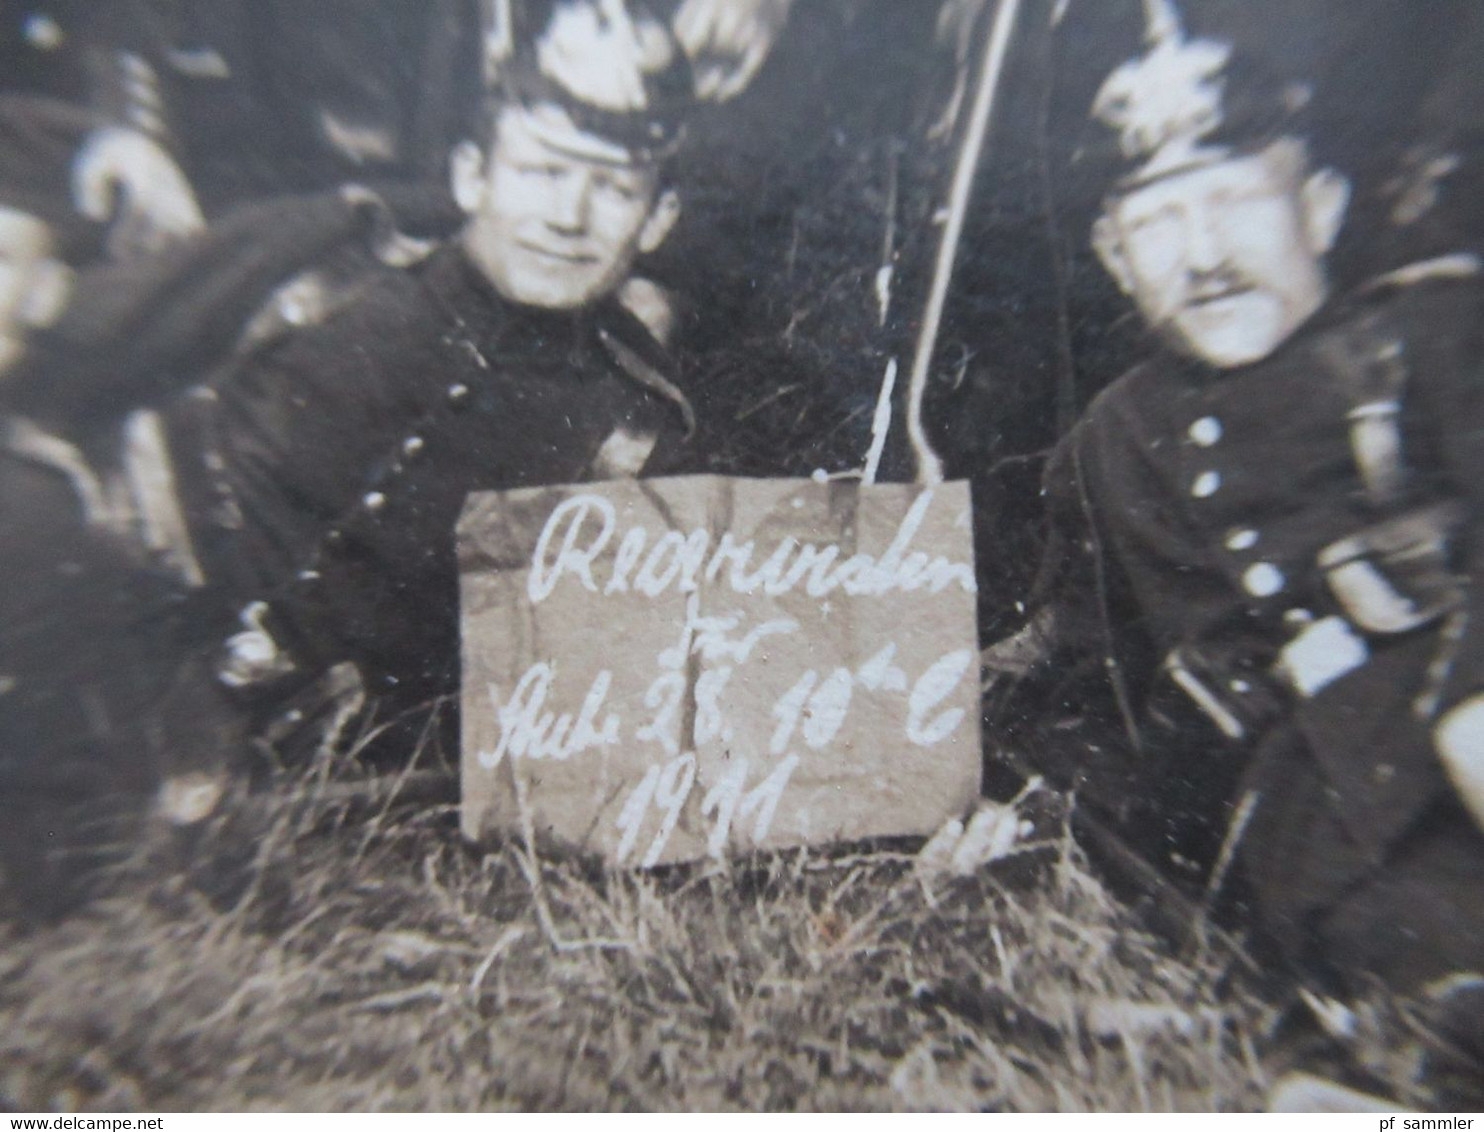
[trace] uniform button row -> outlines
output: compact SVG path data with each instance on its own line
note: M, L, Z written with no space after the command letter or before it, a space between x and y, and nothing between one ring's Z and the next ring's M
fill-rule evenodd
M362 504L368 510L374 512L382 510L388 501L384 493L380 491L370 491L362 497ZM413 457L420 453L425 446L425 442L421 437L414 435L404 439L401 445L401 450L406 457ZM393 465L393 472L402 471L400 465Z
M1242 573L1242 586L1250 595L1261 598L1270 597L1282 591L1288 582L1286 576L1279 566L1269 562L1261 561L1250 564ZM1259 532L1253 528L1237 527L1229 530L1223 538L1223 544L1229 551L1240 552L1249 550L1256 546L1260 538Z
M465 402L469 394L469 387L460 381L449 386L445 392L450 405L457 406ZM402 440L401 451L405 457L416 457L425 447L425 439L416 435L411 435ZM381 491L371 491L364 496L362 502L366 509L373 512L381 511L387 503L386 496ZM399 471L402 469L398 466L392 470Z

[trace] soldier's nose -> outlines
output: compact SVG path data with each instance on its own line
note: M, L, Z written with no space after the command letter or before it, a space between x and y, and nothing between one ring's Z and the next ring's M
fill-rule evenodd
M581 234L587 230L590 208L590 177L585 173L574 173L561 179L553 185L546 211L546 221L551 228L564 234Z
M1224 268L1228 260L1227 249L1216 226L1204 217L1196 216L1189 219L1185 227L1185 252L1187 268L1192 275L1204 275L1217 273Z

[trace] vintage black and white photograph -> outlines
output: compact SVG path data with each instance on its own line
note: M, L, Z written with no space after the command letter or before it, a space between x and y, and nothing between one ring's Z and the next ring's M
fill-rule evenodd
M1457 0L0 0L0 1108L13 1112L514 1111L1471 1112L1484 1106L1484 591L1484 165L1484 6Z

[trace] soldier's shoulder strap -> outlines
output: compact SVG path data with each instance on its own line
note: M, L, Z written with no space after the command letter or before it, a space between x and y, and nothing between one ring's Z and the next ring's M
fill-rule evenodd
M1320 336L1315 350L1330 379L1343 391L1347 402L1351 449L1369 502L1379 510L1393 506L1405 499L1411 480L1401 427L1402 410L1415 355L1407 336L1413 331L1408 319L1396 310L1397 302L1425 288L1477 283L1481 274L1481 259L1472 253L1460 253L1409 264L1368 281L1353 298L1354 313Z
M694 406L676 380L673 359L669 351L660 341L649 322L622 301L605 303L598 320L598 336L604 348L622 373L668 403L679 412L687 438L694 432L697 424Z

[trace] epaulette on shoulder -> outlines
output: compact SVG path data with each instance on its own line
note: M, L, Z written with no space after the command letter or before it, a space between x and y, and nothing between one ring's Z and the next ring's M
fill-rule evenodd
M1362 287L1360 293L1369 298L1403 289L1429 284L1462 282L1484 278L1484 262L1478 254L1470 252L1457 252L1411 263L1373 278Z
M339 188L339 196L351 209L361 214L367 220L369 249L378 261L388 266L399 268L411 267L421 262L440 246L440 240L415 237L401 230L398 225L398 214L383 194L363 185L352 183ZM419 202L424 209L428 207L425 202Z
M366 290L367 276L374 269L359 263L342 263L304 271L292 277L276 289L246 323L233 351L236 355L243 355L268 345L297 330L325 323L340 310L348 306Z
M323 324L364 295L384 271L405 271L418 266L446 243L446 233L435 237L416 237L399 228L400 215L408 214L415 227L434 230L447 221L440 215L442 196L432 192L404 191L394 204L381 192L353 183L339 187L333 198L346 213L343 238L311 260L297 264L297 270L283 278L246 322L234 350L238 355L265 346L298 329Z

